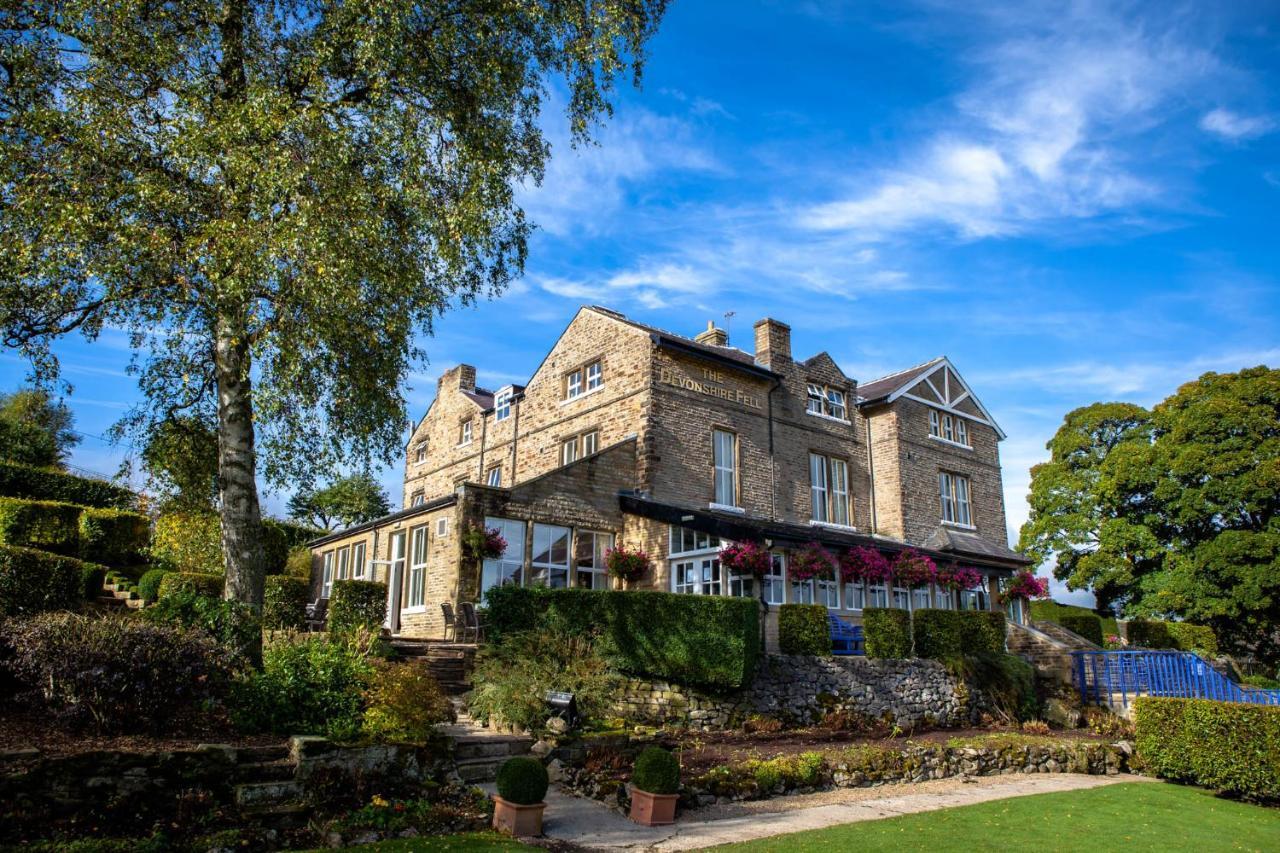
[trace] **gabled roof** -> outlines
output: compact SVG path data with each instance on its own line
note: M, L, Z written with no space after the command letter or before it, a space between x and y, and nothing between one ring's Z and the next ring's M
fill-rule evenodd
M653 338L655 344L674 348L723 362L727 361L734 367L769 376L777 376L773 372L756 363L754 355L732 346L718 346L699 342L691 338L631 319L616 311L603 306L587 306L589 309L647 333Z
M992 427L1000 439L1004 439L1006 434L963 379L947 357L942 355L926 363L883 377L858 387L860 405L867 406L892 402L904 397ZM927 396L921 396L911 392L922 385L928 387ZM974 408L976 412L960 408L961 404Z

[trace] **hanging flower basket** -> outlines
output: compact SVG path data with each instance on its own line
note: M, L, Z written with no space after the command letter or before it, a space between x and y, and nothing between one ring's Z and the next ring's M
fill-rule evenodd
M646 552L638 549L632 550L622 546L606 550L605 560L607 568L611 576L628 583L637 581L645 575L649 568L650 559Z
M720 551L720 562L731 574L761 578L769 572L772 562L771 554L762 544L752 541L734 542Z
M1029 571L1022 571L1013 576L998 597L1000 602L1004 603L1014 599L1039 599L1047 597L1049 593L1049 587L1047 579L1039 578Z
M793 552L789 567L789 574L794 580L805 581L815 578L826 579L834 577L837 561L835 557L825 548L816 542L810 542L797 551Z
M876 548L860 546L847 550L840 561L840 574L842 582L849 583L866 582L874 584L885 582L892 578L892 566L888 559Z
M971 567L958 566L951 569L947 574L945 585L948 589L959 591L971 590L980 586L983 579L982 573L976 569ZM943 582L940 577L939 583Z
M938 569L933 560L913 549L908 548L899 553L893 563L893 573L896 581L907 587L913 587L926 585L935 581L938 575Z
M500 531L494 528L484 528L478 525L471 525L463 535L463 549L468 557L473 560L495 559L502 556L506 551L507 543Z

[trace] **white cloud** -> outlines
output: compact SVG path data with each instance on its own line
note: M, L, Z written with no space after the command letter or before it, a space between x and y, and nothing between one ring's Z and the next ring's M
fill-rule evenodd
M1199 123L1201 129L1231 141L1239 141L1264 135L1272 130L1276 124L1268 116L1246 116L1224 108L1217 108L1203 115Z

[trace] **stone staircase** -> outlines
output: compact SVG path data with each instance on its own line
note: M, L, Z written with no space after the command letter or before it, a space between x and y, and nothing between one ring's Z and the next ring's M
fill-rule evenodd
M445 728L453 741L453 751L456 774L462 782L474 785L494 782L498 768L510 757L529 754L534 741L531 737L502 733L480 727L463 711L455 724Z
M113 611L118 611L126 609L139 609L143 607L144 603L137 593L129 591L125 584L115 584L105 581L103 587L98 596L92 603L98 609Z
M1052 621L1033 621L1031 626L1074 651L1096 651L1102 648L1088 639Z
M471 689L470 679L477 646L473 644L428 640L392 639L391 645L398 658L409 661L422 661L447 696L458 696L465 693Z
M1008 651L1031 663L1039 674L1068 684L1072 684L1072 659L1070 653L1077 649L1063 641L1036 627L1008 621L1007 626L1006 644ZM1072 634L1082 642L1089 643L1084 639Z
M230 775L233 786L235 803L242 815L272 824L290 824L305 819L310 810L304 785L297 779L298 757L284 744L276 746L245 747L234 749L234 764Z

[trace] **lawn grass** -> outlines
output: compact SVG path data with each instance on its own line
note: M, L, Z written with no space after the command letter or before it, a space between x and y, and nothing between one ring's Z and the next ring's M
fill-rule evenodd
M1070 792L1041 794L773 837L715 849L737 853L761 851L931 851L1019 850L1092 853L1145 850L1193 850L1197 853L1232 850L1280 851L1280 810L1220 799L1196 788L1158 783L1128 783Z

